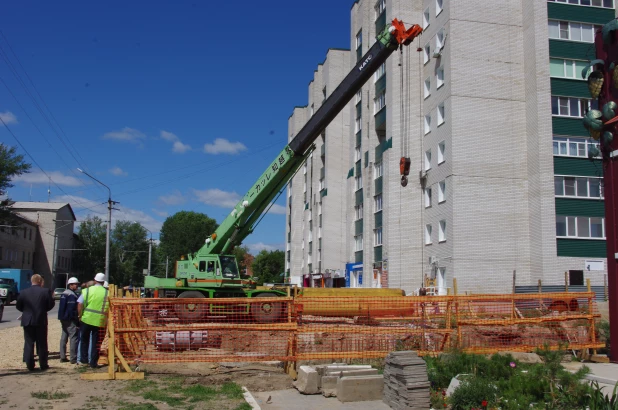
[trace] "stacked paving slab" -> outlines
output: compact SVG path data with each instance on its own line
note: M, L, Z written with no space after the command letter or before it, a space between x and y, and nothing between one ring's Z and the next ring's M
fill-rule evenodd
M393 409L397 410L412 409L430 409L430 383L428 379L426 365L425 361L421 358L413 351L402 351L400 352L393 352L388 355L385 361L384 376L384 390L383 401Z
M342 402L347 402L377 400L381 400L384 383L382 375L379 375L377 369L373 369L370 365L347 365L344 363L334 363L330 365L299 366L297 379L293 384L302 394L322 394L326 397L336 397Z

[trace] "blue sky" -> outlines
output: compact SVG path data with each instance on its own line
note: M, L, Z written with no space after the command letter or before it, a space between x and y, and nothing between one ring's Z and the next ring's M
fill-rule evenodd
M113 218L139 221L157 236L164 218L181 210L201 211L221 222L286 143L287 120L294 106L307 104L307 87L316 66L324 60L328 47L349 48L351 1L315 0L311 2L282 1L258 2L251 1L219 2L193 0L101 2L67 1L21 1L4 3L0 17L0 77L0 115L31 156L52 179L51 200L71 202L79 221L89 214L105 217L106 192L75 169L84 168L111 188L113 199L120 202ZM253 250L283 248L285 235L284 195L245 243ZM48 201L48 177L33 163L32 172L15 183L8 196L17 201ZM13 146L18 144L6 128L0 124L0 142ZM20 77L28 92L13 72L11 65Z

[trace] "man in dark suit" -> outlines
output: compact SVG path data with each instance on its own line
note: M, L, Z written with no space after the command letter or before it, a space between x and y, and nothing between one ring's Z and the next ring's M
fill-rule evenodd
M24 345L23 360L26 364L29 371L35 371L34 348L34 344L36 344L39 357L40 370L45 370L49 368L48 363L48 354L47 331L48 323L47 312L55 306L55 302L53 298L50 290L43 287L43 280L40 275L34 274L31 278L31 282L32 286L22 291L17 299L16 308L22 313L21 324L24 330L24 337L25 341Z

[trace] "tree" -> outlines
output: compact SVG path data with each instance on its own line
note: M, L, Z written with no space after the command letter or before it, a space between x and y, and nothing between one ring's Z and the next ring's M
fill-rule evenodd
M23 155L17 155L15 147L9 147L0 142L0 198L4 197L7 193L7 189L13 187L11 183L13 178L29 171L31 167L31 165L25 162ZM10 207L13 202L7 197L3 199L0 199L0 223L5 223L11 220L11 214Z
M234 248L232 253L234 254L238 263L238 268L241 276L245 275L245 271L247 274L247 276L251 276L251 264L253 263L254 257L249 253L249 249L245 246L238 246Z
M283 282L283 278L279 275L284 272L285 264L285 252L280 250L270 251L262 250L255 258L252 265L253 275L258 278L257 283L262 286L265 283L279 283Z
M76 249L86 249L82 251L75 251L73 254L73 266L76 272L78 272L77 277L83 282L88 281L93 279L95 274L99 272L104 272L105 266L106 223L101 218L88 216L80 225L77 235L76 245Z
M143 270L148 268L148 239L146 229L140 224L136 222L124 221L118 221L113 229L111 238L112 252L110 271L110 282L120 286L132 285L135 286L142 286L144 278Z
M170 264L171 266L184 255L198 251L204 244L207 237L216 231L218 226L217 221L204 214L190 211L181 211L167 218L163 224L160 234L160 247L163 255L170 258Z

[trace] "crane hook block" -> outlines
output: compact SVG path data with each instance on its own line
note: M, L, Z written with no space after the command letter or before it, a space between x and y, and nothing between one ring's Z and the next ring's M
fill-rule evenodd
M417 37L422 33L423 29L418 25L414 24L410 28L406 30L403 22L397 19L393 19L392 24L393 31L392 34L395 38L398 44L407 46L409 44Z
M401 185L402 187L406 187L408 183L408 179L404 174L401 178Z
M400 175L405 176L409 175L411 160L410 162L410 158L405 157L401 157L400 160Z

